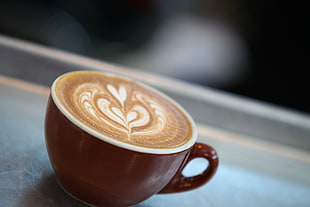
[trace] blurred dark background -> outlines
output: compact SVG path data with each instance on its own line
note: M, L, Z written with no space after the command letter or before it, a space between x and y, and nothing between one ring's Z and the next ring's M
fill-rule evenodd
M13 0L0 2L0 33L94 58L116 63L205 85L305 112L310 113L308 72L309 68L309 13L305 4L291 1L243 0L230 1L226 0L128 0L110 1L88 0L49 0L45 1L33 0L18 1Z

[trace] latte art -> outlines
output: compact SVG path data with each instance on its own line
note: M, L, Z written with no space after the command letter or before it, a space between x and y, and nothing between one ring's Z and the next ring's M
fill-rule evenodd
M103 124L108 125L118 131L126 133L129 140L132 135L138 134L147 136L158 133L165 127L166 120L161 108L160 105L144 96L137 91L131 92L131 96L129 96L126 88L121 85L118 88L112 85L101 86L98 84L86 83L81 85L75 90L73 95L75 100L78 100L75 103L76 105L84 115L96 119L98 123L103 122ZM125 104L129 102L133 104ZM151 123L151 116L153 120Z
M73 72L60 77L54 84L54 96L59 102L61 107L65 109L72 117L87 128L95 131L105 137L125 143L142 147L153 148L174 148L179 147L187 143L192 137L192 126L189 120L181 109L173 102L163 95L145 86L132 81L115 76L93 72Z

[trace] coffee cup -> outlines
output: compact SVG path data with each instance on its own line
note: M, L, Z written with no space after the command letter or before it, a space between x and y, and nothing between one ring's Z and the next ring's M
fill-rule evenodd
M47 106L45 120L45 140L50 161L60 185L71 196L87 204L98 206L130 206L143 201L157 193L172 193L181 192L198 188L210 180L215 173L218 165L218 157L216 152L212 147L205 144L196 142L197 132L195 124L192 118L180 105L164 94L149 86L126 77L108 73L89 71L76 71L61 75L53 82ZM196 158L205 158L209 163L204 171L197 175L187 177L181 173L189 162Z

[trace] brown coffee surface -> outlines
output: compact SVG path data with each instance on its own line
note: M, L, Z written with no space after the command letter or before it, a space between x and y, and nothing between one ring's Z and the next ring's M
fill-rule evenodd
M192 127L187 117L180 108L164 96L138 83L117 76L94 72L75 72L62 75L55 83L55 94L59 102L75 119L103 135L110 138L126 143L138 146L150 148L175 148L183 145L191 139L192 135Z

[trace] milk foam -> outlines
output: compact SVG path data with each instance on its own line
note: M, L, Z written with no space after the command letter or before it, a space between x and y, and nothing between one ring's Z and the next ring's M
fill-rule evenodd
M52 97L59 109L72 121L86 131L113 144L126 147L130 146L137 150L141 148L149 148L141 151L147 152L151 149L169 149L169 152L178 151L190 147L196 141L196 133L194 125L191 119L183 109L174 102L164 95L144 85L116 76L101 73L85 72L75 72L66 74L60 77L53 83L52 90Z
M127 134L128 140L133 135L137 134L146 136L150 136L160 132L166 124L166 118L160 105L137 91L133 91L131 96L128 96L127 90L124 85L115 86L110 84L102 85L91 83L84 83L77 87L73 94L73 99L76 100L75 104L78 109L84 113L84 116L88 116L97 120L99 124L101 123ZM131 107L127 107L126 103L133 103L128 105Z

